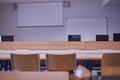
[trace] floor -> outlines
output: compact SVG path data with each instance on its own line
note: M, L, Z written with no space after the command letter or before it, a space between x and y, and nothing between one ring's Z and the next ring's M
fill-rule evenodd
M92 80L120 80L120 78L105 78L101 79L101 78L97 76L97 72L100 72L100 70L92 70Z

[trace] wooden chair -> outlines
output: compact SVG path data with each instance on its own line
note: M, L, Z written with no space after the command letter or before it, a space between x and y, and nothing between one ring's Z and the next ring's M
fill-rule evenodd
M115 80L117 80L117 79L120 80L120 62L119 62L120 61L120 53L104 53L102 58L102 65L101 65L101 77L103 80L104 78L110 78L111 79L114 78L113 80L115 79ZM116 79L115 78L116 78ZM119 79L118 79L119 78Z
M39 55L37 54L16 54L12 53L11 56L11 61L12 65L10 66L12 66L12 70L23 71L39 71L40 69L40 62Z
M69 72L69 76L70 80L83 80L84 79L85 80L86 78L85 76L85 78L81 77L75 75L74 72L76 69L76 54L66 54L62 55L58 54L47 54L46 57L47 59L46 60L47 70L50 71L68 71ZM80 67L77 67L77 69L82 69L82 72L83 70L82 74L84 73L85 75L87 71L88 75L90 73L89 70L84 70L83 69L87 69L86 68L82 66L83 67L78 66ZM89 77L91 76L86 77L88 78Z

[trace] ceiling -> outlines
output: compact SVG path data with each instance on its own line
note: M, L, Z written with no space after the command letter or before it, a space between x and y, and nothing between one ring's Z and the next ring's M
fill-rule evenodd
M65 1L73 1L71 0L0 0L0 4L13 3L31 3L44 2L52 2ZM104 0L102 1L107 1L107 3L103 6L111 6L116 7L120 7L120 0Z
M4 3L2 4L7 3L31 3L44 2L52 2L65 1L72 1L70 0L0 0L0 3Z
M116 7L120 7L120 0L106 0L108 2L103 6L107 6ZM105 0L104 0L104 1L105 1Z

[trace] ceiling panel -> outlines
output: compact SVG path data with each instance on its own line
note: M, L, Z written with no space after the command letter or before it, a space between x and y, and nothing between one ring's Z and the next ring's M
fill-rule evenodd
M0 4L13 3L32 3L45 2L52 2L65 1L73 1L71 0L0 0ZM120 7L120 0L108 0L103 0L103 2L106 1L104 2L108 1L106 2L108 3L105 3L104 7L105 6L118 7ZM101 3L101 5L102 5L102 4Z
M45 2L52 2L65 1L72 1L70 0L0 0L1 5L3 2L3 4L6 3L32 3Z
M120 7L120 0L105 0L103 0L108 2L103 6L115 7Z

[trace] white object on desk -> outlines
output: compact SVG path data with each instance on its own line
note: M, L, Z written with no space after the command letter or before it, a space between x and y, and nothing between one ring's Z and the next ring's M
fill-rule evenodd
M0 43L1 41L1 34L0 36Z
M75 72L75 75L80 78L81 78L82 74L82 70L81 69L77 69Z

